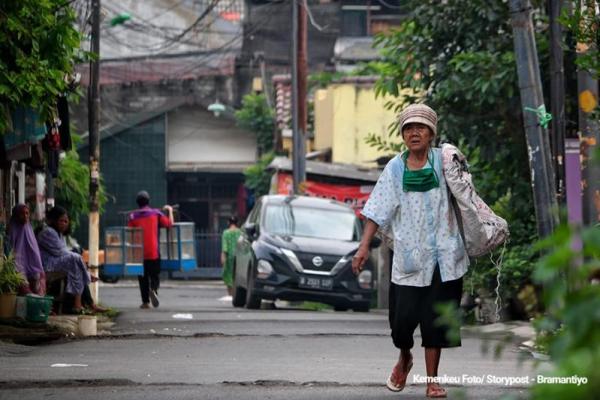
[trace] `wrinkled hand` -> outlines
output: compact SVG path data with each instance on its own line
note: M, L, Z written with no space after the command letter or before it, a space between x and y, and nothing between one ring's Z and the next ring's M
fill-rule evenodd
M356 254L354 256L352 260L352 270L355 275L358 275L362 270L364 265L369 257L369 251L368 247L366 247L360 246Z

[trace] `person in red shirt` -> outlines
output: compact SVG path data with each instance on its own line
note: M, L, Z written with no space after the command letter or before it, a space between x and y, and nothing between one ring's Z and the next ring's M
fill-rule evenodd
M139 209L132 212L129 216L128 226L142 228L143 232L144 254L144 274L138 277L142 301L140 308L145 309L150 308L150 301L155 308L159 306L158 290L160 285L160 281L159 277L160 271L159 234L159 227L170 227L173 223L173 210L171 206L166 205L162 208L168 212L168 217L164 215L161 211L150 207L150 197L147 191L140 191L135 198Z

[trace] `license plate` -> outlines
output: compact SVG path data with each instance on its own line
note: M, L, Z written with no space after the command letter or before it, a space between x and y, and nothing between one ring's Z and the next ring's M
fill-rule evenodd
M311 277L301 276L299 279L299 287L303 288L316 289L327 290L331 290L333 286L333 278L327 278Z

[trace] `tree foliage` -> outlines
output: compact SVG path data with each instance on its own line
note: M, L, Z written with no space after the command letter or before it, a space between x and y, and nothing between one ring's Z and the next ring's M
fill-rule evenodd
M67 0L24 0L20 1L0 0L0 134L5 133L10 127L10 113L18 106L30 106L40 112L42 119L47 120L55 114L56 96L67 92L68 82L65 78L72 72L75 63L82 60L87 55L80 50L80 34L76 28L74 11Z
M573 35L579 46L578 51L580 54L575 63L582 69L586 70L594 75L596 79L600 79L600 52L598 46L600 43L600 14L596 13L600 6L600 1L592 0L576 1L572 13L565 9L560 19L560 21Z
M531 188L525 136L523 129L508 5L503 0L451 0L443 3L435 0L410 0L408 6L414 13L393 33L376 37L376 44L381 47L382 60L372 65L381 75L376 87L377 95L395 95L397 100L388 102L388 108L398 111L410 102L425 102L437 111L439 116L438 132L441 139L459 143L469 158L478 189L486 200L492 204L502 200L511 227L513 243L519 244L531 241L534 228ZM372 145L379 146L398 135L397 126L391 126L388 139L369 138ZM547 42L539 37L538 48L545 49Z
M381 76L376 85L376 94L395 97L385 106L397 112L410 102L424 102L437 111L439 117L438 130L440 140L457 144L468 157L478 193L501 215L508 220L511 231L511 240L504 254L504 264L512 266L501 291L505 296L513 297L520 286L530 280L531 265L537 257L528 253L525 266L522 261L524 250L536 237L530 171L524 131L508 3L502 0L407 0L407 7L414 12L394 32L377 36L375 41L383 58L369 66ZM479 260L478 265L470 270L468 278L481 282L489 292L495 290L496 282L490 271L494 272L489 261ZM535 13L536 40L543 71L548 63L548 45L546 27L539 13ZM398 124L391 124L386 137L369 136L368 143L380 149L399 150L389 145L399 136Z
M89 167L81 162L77 151L73 149L66 153L65 157L60 161L59 174L55 181L55 195L56 203L67 209L70 218L72 231L76 230L83 215L89 214ZM103 184L101 181L99 191L99 201L101 212L107 199ZM74 138L76 142L80 139Z
M577 376L586 378L588 383L579 385L569 384L540 384L533 386L533 399L597 399L600 388L600 329L600 283L600 230L596 227L588 228L582 232L562 225L553 236L539 243L537 247L547 251L547 255L541 259L534 272L535 281L544 287L544 302L546 309L545 315L536 320L537 344L545 343L545 348L552 361L552 370L548 376L561 377ZM580 246L573 245L580 242Z
M14 255L12 252L7 256L1 253L0 258L0 294L16 293L21 285L27 282L26 281L22 274L17 269Z
M270 152L263 155L257 163L249 167L244 171L246 187L252 189L256 197L267 194L269 191L272 174L274 173L267 171L268 165L272 162L275 156L274 152Z
M265 169L274 158L273 147L273 135L275 127L274 122L274 112L269 107L264 94L251 93L244 96L242 103L242 108L235 113L238 126L250 130L256 134L258 151L260 158L256 164L249 167L244 171L245 179L245 185L252 190L257 197L268 193L272 175L273 174Z
M267 153L273 149L274 117L274 113L268 106L266 98L264 94L250 93L243 97L241 109L235 112L235 116L238 126L251 131L255 133L257 138L257 143L259 154Z

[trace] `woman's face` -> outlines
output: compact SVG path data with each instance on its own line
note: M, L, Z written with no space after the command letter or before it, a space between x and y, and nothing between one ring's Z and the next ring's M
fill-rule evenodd
M425 151L429 149L431 142L433 138L432 132L428 126L420 123L409 123L403 128L402 134L404 141L408 148L412 152L416 152Z
M18 209L17 214L17 218L19 222L19 223L24 224L29 223L30 219L30 212L28 207L22 207Z
M59 233L63 234L68 231L69 223L69 219L67 214L65 214L58 218L57 222L57 226Z

